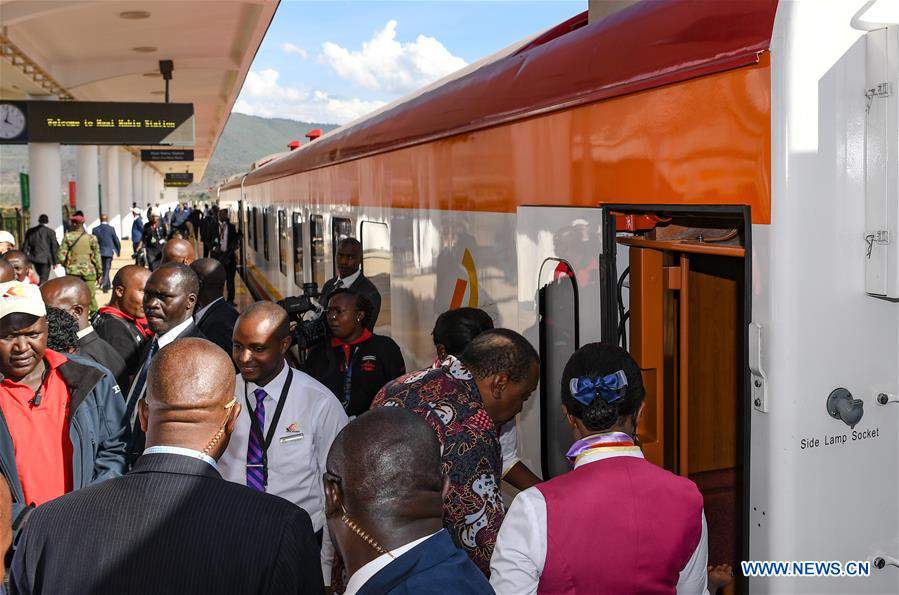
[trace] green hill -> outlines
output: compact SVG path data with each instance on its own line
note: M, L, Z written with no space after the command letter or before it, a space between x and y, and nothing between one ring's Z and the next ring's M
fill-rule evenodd
M247 171L253 162L265 156L286 150L288 143L294 139L306 142L305 135L310 129L319 128L326 132L337 127L333 124L310 123L281 118L265 118L236 113L232 113L206 170L203 180L187 189L187 193L199 192L235 174ZM17 206L19 202L18 172L28 170L27 146L0 145L0 206ZM76 177L75 147L63 146L61 150L62 168L61 194L63 190L64 181Z

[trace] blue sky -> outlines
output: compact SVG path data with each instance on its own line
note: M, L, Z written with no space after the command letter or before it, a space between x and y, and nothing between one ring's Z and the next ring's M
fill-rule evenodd
M459 68L586 10L587 0L426 2L420 1L323 1L283 0L254 61L234 111L269 117L285 117L308 121L344 123L410 92Z

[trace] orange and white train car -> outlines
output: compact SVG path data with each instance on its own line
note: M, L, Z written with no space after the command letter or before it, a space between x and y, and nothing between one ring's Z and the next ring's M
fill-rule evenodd
M364 272L379 285L384 302L377 332L391 335L401 346L410 368L427 366L434 356L429 332L439 312L465 304L486 309L499 325L520 330L539 348L543 360L541 386L518 419L521 458L544 478L565 471L563 455L571 440L560 414L559 378L566 359L578 345L601 340L625 343L643 368L649 396L638 436L649 459L696 481L704 495L710 530L710 562L736 564L743 560L877 560L869 576L740 578L737 591L759 593L898 593L899 497L899 87L899 16L891 0L749 0L707 1L645 0L592 24L584 13L250 172L221 190L221 201L235 205L243 232L244 277L257 294L275 299L299 293L304 282L322 283L333 274L336 241L351 234L364 244ZM891 12L892 22L877 22L873 15Z

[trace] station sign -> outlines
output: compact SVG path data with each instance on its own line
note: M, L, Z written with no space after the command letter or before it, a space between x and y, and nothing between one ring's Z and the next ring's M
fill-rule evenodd
M0 101L0 144L53 143L76 145L148 145L191 146L195 145L194 114L193 103L134 103L112 102L46 101Z
M194 160L194 149L141 149L141 162L181 162Z
M193 173L189 172L169 172L165 174L164 183L164 187L174 187L176 188L188 186L193 183Z

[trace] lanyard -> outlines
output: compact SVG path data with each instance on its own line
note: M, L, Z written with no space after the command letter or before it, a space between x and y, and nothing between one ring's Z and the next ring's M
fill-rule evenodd
M281 415L292 380L292 369L288 366L288 375L281 392L280 398L270 424L269 431L263 439L263 428L259 427L255 415L255 411L251 406L248 398L247 385L245 381L244 386L244 391L245 401L250 418L250 431L256 435L257 439L261 442L262 450L262 468L264 485L267 486L268 473L267 466L267 451L273 441L274 435L277 430L277 425Z
M352 368L359 350L359 345L354 346L352 354L349 359L345 358L346 368L344 375L344 393L343 404L344 410L348 408L350 403L352 383Z

